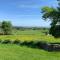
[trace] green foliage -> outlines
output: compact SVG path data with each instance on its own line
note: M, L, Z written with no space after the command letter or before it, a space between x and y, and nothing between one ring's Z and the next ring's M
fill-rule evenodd
M56 36L56 31L59 33L60 31L57 31L56 29L57 27L56 26L57 22L60 22L60 5L56 8L44 7L42 9L43 16L42 16L46 21L46 19L49 20L47 19L51 20L51 27L49 33L56 37L57 36L59 36L60 38L60 34L58 34Z
M59 25L55 27L55 32L54 30L55 34L54 36L57 38L60 37L60 25Z
M55 35L54 31L55 33L55 28L57 21L55 20L53 20L52 24L51 22L51 27L49 31L49 33L53 35L54 36Z
M56 16L54 16L56 12L55 13L56 9L49 7L45 6L47 7L43 7L42 10L43 16L42 16L46 21L47 18L52 19L55 17Z
M3 29L5 35L9 35L12 34L12 25L10 21L3 21L2 24L1 28Z
M9 40L8 40L4 40L0 42L3 44L9 44L13 42Z
M20 40L15 40L14 39L13 44L20 44Z

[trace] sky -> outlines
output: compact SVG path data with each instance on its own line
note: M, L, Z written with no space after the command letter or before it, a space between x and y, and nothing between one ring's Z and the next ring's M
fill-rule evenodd
M44 21L42 18L41 8L45 6L56 7L57 5L57 1L55 0L0 0L0 21L7 20L7 21L11 21L14 26L32 26L45 27L49 27L50 25L50 21Z

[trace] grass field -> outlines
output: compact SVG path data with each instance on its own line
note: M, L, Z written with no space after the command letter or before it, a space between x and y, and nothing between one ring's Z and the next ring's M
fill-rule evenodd
M0 35L0 40L15 40L28 41L33 41L31 40L35 41L38 40L36 41L40 41L53 42L60 42L60 38L54 38L53 36L47 35L46 36L43 32L45 31L40 30L42 31L38 30L27 30L23 31L13 31L17 34L13 35Z
M29 48L25 46L21 46L9 44L0 44L0 60L60 60L60 52L48 52L43 50L37 49Z
M49 30L13 30L13 34L16 35L44 35L44 32L47 32Z
M60 60L60 52L51 52L45 51L41 49L33 48L25 46L21 46L13 44L1 44L0 42L0 60ZM40 41L53 42L60 42L60 38L58 38L58 39L53 37L49 35L45 35L43 32L45 31L36 30L32 31L34 30L28 30L30 31L25 30L27 31L13 31L17 34L11 35L0 35L0 40L14 40L27 41Z

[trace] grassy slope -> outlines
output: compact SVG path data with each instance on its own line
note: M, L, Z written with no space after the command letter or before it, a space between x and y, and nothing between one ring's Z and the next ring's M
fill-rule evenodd
M0 60L60 60L60 52L49 52L38 49L34 49L23 46L23 47L15 45L8 45L0 44Z

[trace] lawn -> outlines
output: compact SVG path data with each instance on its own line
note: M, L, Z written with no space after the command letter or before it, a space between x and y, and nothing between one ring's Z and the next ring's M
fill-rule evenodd
M43 50L37 49L29 48L25 46L20 46L12 44L0 44L0 60L60 60L60 52L48 52Z

